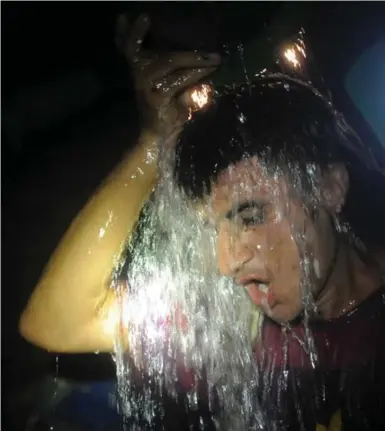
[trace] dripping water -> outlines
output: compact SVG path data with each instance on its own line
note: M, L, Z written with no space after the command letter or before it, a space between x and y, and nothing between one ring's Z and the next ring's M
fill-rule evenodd
M241 62L242 67L244 76L245 77L245 81L248 87L250 88L250 84L251 84L248 71L247 70L245 60L244 52L244 48L243 44L239 44L237 47L237 48Z
M153 205L144 223L143 236L137 247L128 275L130 287L129 300L126 305L130 329L129 339L130 359L126 358L124 352L118 350L116 358L123 413L137 422L151 423L160 409L154 401L154 394L161 398L164 393L177 398L178 394L177 387L184 374L190 375L193 369L195 376L185 389L190 410L196 409L200 398L205 398L213 409L218 400L225 415L217 420L226 422L229 430L238 427L244 429L255 408L250 388L244 385L246 376L249 384L257 373L251 352L249 334L251 307L245 293L230 282L216 274L211 253L215 248L215 236L213 231L204 225L203 220L189 206L182 195L177 191L166 171L157 188ZM147 380L140 391L135 391L138 374L141 380ZM200 382L204 375L205 385Z
M128 340L117 340L115 357L120 397L120 413L129 420L127 429L138 430L146 429L165 413L162 399L169 397L178 400L182 386L188 410L198 410L201 399L206 400L212 414L217 429L226 431L250 429L279 429L278 425L265 422L263 398L256 397L260 384L267 394L279 369L277 397L276 401L278 408L291 380L289 365L289 338L295 338L308 357L313 371L318 365L318 354L308 320L317 313L312 293L312 284L317 274L314 257L306 242L306 231L293 230L293 239L299 248L301 264L301 290L304 315L303 339L291 332L290 325L282 325L282 363L277 363L277 354L268 356L262 347L262 361L257 363L253 354L253 344L259 340L264 319L260 311L253 307L245 292L228 279L218 275L216 268L216 230L206 224L207 212L210 216L210 205L205 208L206 214L196 208L182 193L173 181L171 165L173 161L163 155L160 165L160 178L152 200L141 224L141 235L133 251L132 260L126 275L128 281L126 294L122 296L121 318L129 330ZM303 197L309 211L317 205L317 184L314 166L308 166L307 184L302 184L298 166L285 164L284 157L280 165L284 167L273 172L266 166L266 175L273 177L287 175L293 179L293 187ZM251 86L243 55L243 46L238 46L247 85ZM288 205L280 210L277 221L290 211ZM239 111L239 122L242 127L247 121L246 116ZM205 419L200 417L200 428L204 429ZM300 405L296 408L301 422ZM128 356L124 347L130 345ZM281 203L278 191L275 199Z
M260 375L267 391L271 387L277 368L281 367L278 386L278 404L288 385L289 377L287 340L289 328L283 327L284 340L282 345L284 362L278 366L270 357L270 364L262 372L253 356L252 341L257 335L250 335L254 320L263 321L259 312L253 308L244 291L233 284L231 280L218 275L215 267L216 231L205 223L205 218L176 187L171 176L168 161L161 169L161 177L153 199L142 224L142 235L135 247L133 258L127 274L129 293L123 299L122 318L129 327L130 356L126 354L121 344L117 343L116 359L121 413L135 422L129 429L144 429L163 414L162 397L178 398L178 387L184 386L188 408L192 410L198 410L199 399L206 399L219 430L250 429L267 429L264 421L263 406L259 405L256 396ZM302 260L303 284L303 300L307 316L314 312L315 307L308 286L313 278L311 260L305 253ZM305 319L305 338L298 341L309 357L313 368L317 365L317 354L307 317ZM304 243L305 233L298 233L297 244ZM297 184L298 189L303 189L303 185Z

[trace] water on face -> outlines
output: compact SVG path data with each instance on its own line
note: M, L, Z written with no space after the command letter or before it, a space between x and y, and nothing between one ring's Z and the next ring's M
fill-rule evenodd
M135 253L128 274L130 290L129 299L124 305L123 317L127 319L129 330L130 361L119 348L116 357L120 390L124 400L122 404L125 416L145 418L150 424L157 411L152 391L157 391L160 397L165 390L171 396L177 396L179 373L183 370L194 370L194 378L187 390L187 398L192 409L197 407L198 398L206 398L210 406L218 400L235 423L231 428L255 412L255 407L252 401L252 381L257 372L252 356L249 328L252 308L244 292L230 281L217 275L215 257L215 231L205 225L203 218L187 204L172 182L168 175L164 175L158 186L152 206L144 222L142 237L135 249ZM134 394L134 383L138 371L149 382ZM250 387L243 386L245 381L249 381ZM240 409L237 415L230 414L235 410ZM206 386L199 382L204 379Z
M127 275L128 287L122 298L121 317L124 325L129 327L129 355L123 348L122 339L116 342L116 360L121 413L129 420L128 430L145 430L164 414L162 400L168 397L178 400L182 384L188 410L198 410L201 401L208 405L217 429L226 431L255 429L274 430L282 429L283 424L265 422L263 397L257 396L262 381L265 392L269 390L279 367L279 373L276 403L279 409L280 398L287 390L289 378L288 351L289 325L282 325L282 364L275 363L275 355L271 356L267 365L261 371L253 355L252 347L260 335L263 316L251 303L244 290L234 285L233 280L218 275L216 259L216 230L205 223L205 219L181 193L173 182L169 162L161 164L160 179L152 203L141 226L141 237L135 247ZM310 317L316 312L312 284L319 275L318 263L306 242L306 229L293 228L292 234L300 255L301 277L300 283L304 316L304 338L296 340L308 356L314 370L317 365L317 353L308 322ZM301 182L302 175L298 166L288 164L283 158L278 169L273 172L266 168L266 176L291 177L293 188L304 203L308 212L317 206L317 184L315 167L308 165L306 185ZM290 216L288 207L282 206L281 197L277 191L277 220ZM297 401L298 418L301 424L301 409ZM245 116L240 112L239 121L244 124ZM202 418L201 429L206 429Z
M277 429L274 424L265 424L264 410L257 395L259 382L263 379L265 392L272 383L277 367L273 356L270 364L261 371L253 355L252 347L258 335L263 316L251 303L244 289L235 285L231 279L218 275L216 256L216 230L205 223L206 219L181 193L172 180L167 163L161 170L161 177L152 203L143 222L141 238L136 245L128 272L128 292L124 295L121 308L123 324L129 328L129 355L125 352L119 339L116 346L116 360L121 414L130 420L129 429L147 429L157 418L162 417L162 399L167 396L177 400L181 387L186 395L185 402L191 411L198 410L200 401L208 404L218 430ZM314 310L314 303L306 282L312 278L314 270L311 257L304 244L301 259L303 279L303 301L305 310ZM306 338L298 341L309 356L312 364L316 366L317 356L310 330L306 324ZM278 394L286 390L288 377L287 362L287 345L284 341L282 347L284 361L278 381ZM296 244L304 243L304 232L297 232ZM276 199L282 199L277 191ZM289 327L283 327L281 331L287 331ZM303 188L302 184L297 184L298 189ZM278 213L277 220L284 215Z

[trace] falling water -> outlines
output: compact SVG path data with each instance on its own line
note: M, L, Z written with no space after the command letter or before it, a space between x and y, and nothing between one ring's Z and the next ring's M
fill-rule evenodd
M301 288L304 313L304 332L303 339L292 333L290 325L282 325L282 362L277 364L275 354L263 368L254 358L253 347L258 341L264 317L251 303L245 291L228 279L219 275L216 266L216 229L207 222L210 217L210 204L203 208L192 204L177 187L171 174L172 160L161 160L159 182L140 224L140 236L132 250L131 260L126 278L128 282L125 290L121 291L121 313L122 325L129 328L127 339L118 339L116 345L116 360L121 412L129 421L128 430L142 430L152 426L155 420L164 415L163 399L170 397L180 401L180 394L184 393L188 410L198 410L201 401L208 405L217 429L225 431L255 429L279 430L282 424L266 423L263 401L264 397L257 397L259 386L264 386L263 392L268 394L278 365L280 370L276 403L279 411L280 396L287 391L289 381L288 356L288 339L294 337L308 357L314 370L319 359L308 321L317 311L314 303L312 283L317 276L317 263L306 243L306 230L292 229L293 239L298 247L301 264ZM317 207L319 197L315 166L307 165L307 179L304 185L298 165L285 163L284 156L274 172L266 166L266 177L273 178L289 176L295 190L302 199L308 213ZM290 216L289 206L282 205L282 197L276 189L276 221ZM274 73L275 78L287 77L285 87L290 92L290 82L298 82L298 78ZM243 112L239 112L239 123L248 121ZM245 70L246 82L250 85L249 74ZM201 418L201 430L205 425L205 419ZM322 97L315 88L311 90L318 96ZM124 347L128 341L129 355ZM298 416L301 423L301 413L298 406ZM308 80L301 85L311 86Z
M205 212L191 204L174 183L169 163L161 164L161 177L145 216L141 223L141 238L136 242L127 276L127 291L122 294L122 323L129 328L128 342L129 356L121 346L128 343L117 343L116 361L122 414L131 420L129 429L146 429L157 417L162 416L161 397L168 396L178 399L181 388L185 391L189 410L197 410L201 400L206 401L214 418L218 430L279 429L265 423L262 405L257 397L258 384L263 380L266 392L270 388L277 365L274 359L262 371L254 357L252 347L258 337L263 315L253 307L244 290L234 285L233 281L218 275L216 268L216 230L206 223L209 204ZM306 317L314 313L315 308L309 285L314 276L312 255L305 248L306 232L298 232L296 241L304 251L301 260L303 279L302 288L305 313L305 338L298 340L313 366L317 364L317 354ZM279 380L278 396L285 391L288 383L287 345L290 329L289 325L281 327L284 335L282 346L284 359ZM282 206L282 198L276 189L277 222L288 209ZM305 190L305 186L298 181L294 186L297 190ZM299 179L294 166L289 166L293 177ZM315 204L312 200L313 192L306 198L310 206ZM266 177L272 175L266 167ZM276 170L275 175L284 175Z
M196 408L198 399L205 398L213 410L219 401L221 411L226 412L226 417L219 415L218 422L225 421L227 429L245 429L251 415L258 416L253 399L253 382L258 374L252 357L250 333L249 329L253 314L251 305L244 292L228 280L217 275L215 269L215 231L206 225L203 216L191 207L175 186L168 171L164 170L153 200L153 204L143 222L141 239L135 247L135 252L128 275L130 289L129 298L124 305L123 318L128 318L130 358L129 362L122 351L117 353L118 378L123 402L124 415L151 422L157 412L158 407L154 402L153 390L160 396L165 392L177 398L177 382L182 373L189 376L188 370L193 370L194 376L185 388L191 409ZM145 376L146 382L139 394L134 388L138 370L141 377Z

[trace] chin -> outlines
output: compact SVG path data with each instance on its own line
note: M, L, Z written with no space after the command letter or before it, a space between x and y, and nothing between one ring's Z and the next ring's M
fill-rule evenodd
M297 308L286 306L281 304L277 304L273 309L267 310L263 310L268 317L277 323L282 324L289 323L295 321L301 314L302 310L301 308Z

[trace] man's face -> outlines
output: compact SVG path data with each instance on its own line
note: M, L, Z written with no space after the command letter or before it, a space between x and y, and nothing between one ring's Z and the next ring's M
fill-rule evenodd
M305 214L299 198L292 198L296 195L290 191L290 187L281 174L275 177L267 176L255 157L241 162L222 173L213 187L210 197L210 210L213 221L218 230L218 263L221 274L232 277L237 284L244 286L253 302L272 318L279 322L291 321L302 311L301 276L299 247L305 247L312 250L314 282L313 294L317 294L317 286L321 284L333 254L334 240L329 219L325 212L320 211L320 215L315 221ZM305 243L296 241L297 235L302 233Z

